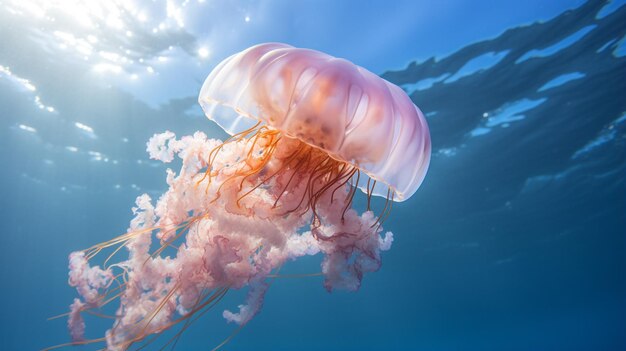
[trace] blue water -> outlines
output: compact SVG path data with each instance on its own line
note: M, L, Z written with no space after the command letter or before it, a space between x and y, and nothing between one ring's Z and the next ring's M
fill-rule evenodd
M171 1L169 12L165 2L120 2L90 10L77 5L54 6L45 1L1 1L0 6L0 157L3 167L0 185L0 276L0 350L34 350L69 341L64 319L45 320L66 311L76 294L67 284L67 254L125 232L136 196L145 192L156 198L165 188L165 167L148 160L144 144L153 133L171 130L182 136L201 129L214 138L225 135L204 117L195 101L202 80L221 59L257 42L278 41L316 49L356 62L405 89L427 117L433 141L433 157L427 179L413 198L394 207L385 227L396 235L391 250L384 253L382 270L366 276L359 292L325 291L320 277L275 280L268 292L263 309L224 349L238 350L626 350L626 8L623 1L442 1L359 2L343 1ZM178 350L210 350L237 328L224 322L220 311L243 302L244 291L228 295L217 309L198 320L178 342ZM283 273L319 272L319 258L307 258L285 266ZM100 337L111 321L87 318L87 337Z

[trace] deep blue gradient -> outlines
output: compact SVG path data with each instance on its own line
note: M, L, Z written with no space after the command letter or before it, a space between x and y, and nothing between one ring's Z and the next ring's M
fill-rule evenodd
M125 232L135 197L147 191L155 199L165 190L165 166L149 161L144 144L152 134L170 129L181 136L200 130L217 139L225 134L205 118L195 102L200 84L216 63L232 53L259 42L278 41L325 51L363 66L404 88L428 118L433 141L433 159L424 184L411 200L395 205L384 227L395 234L391 250L383 254L383 269L366 277L359 292L325 291L320 277L275 279L268 292L263 309L224 349L237 350L626 350L626 7L623 2L581 1L432 1L325 1L206 1L173 2L180 11L167 13L165 3L135 4L145 15L126 9L119 25L61 9L43 9L24 1L0 2L0 159L3 169L0 185L0 276L0 350L34 350L69 341L65 319L45 320L66 311L76 294L67 284L67 255ZM176 345L178 350L210 350L236 329L221 317L222 310L242 303L246 291L234 291L190 328ZM287 264L280 273L319 273L320 258L307 258ZM87 317L87 336L97 338L110 326L110 321ZM76 349L97 350L101 345ZM158 343L145 349L158 350Z

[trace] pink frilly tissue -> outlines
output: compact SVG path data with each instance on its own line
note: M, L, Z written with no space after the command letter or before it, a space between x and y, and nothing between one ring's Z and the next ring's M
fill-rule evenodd
M205 174L209 153L222 143L200 132L179 139L170 131L152 136L146 148L151 158L168 164L178 157L183 161L179 171L167 170L168 189L155 203L146 193L138 197L124 246L128 253L128 259L105 266L90 265L84 251L70 254L70 284L76 288L80 297L71 305L68 323L73 340L79 341L84 338L85 325L80 311L100 307L108 291L116 287L119 292L119 304L112 327L105 333L108 350L123 350L146 335L160 332L170 327L180 318L197 311L198 302L211 290L248 288L247 299L237 309L223 311L223 318L242 326L247 323L260 311L268 285L267 278L278 270L285 262L307 255L323 254L322 270L325 289L358 290L364 273L377 271L381 264L380 252L389 249L393 240L392 232L382 233L382 227L376 226L377 218L370 210L360 214L349 208L342 221L341 215L349 194L347 185L334 194L334 202L323 198L316 210L320 220L319 225L311 225L312 212L286 214L275 209L296 207L304 190L306 175L281 175L260 186L263 179L261 175L244 178L241 186L254 191L248 196L241 198L238 187L222 184L233 172L236 165L248 152L245 141L225 143L211 165L216 172L210 185L198 184ZM162 252L150 252L154 234L161 243L179 239L179 245L167 256ZM286 176L296 176L294 189L281 196L277 196L287 181ZM287 146L278 147L276 154L288 153ZM269 164L269 168L281 165Z

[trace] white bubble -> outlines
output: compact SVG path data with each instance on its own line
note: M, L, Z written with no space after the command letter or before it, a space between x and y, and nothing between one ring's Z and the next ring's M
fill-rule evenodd
M198 55L202 58L207 58L209 55L209 50L205 47L203 47L198 50Z

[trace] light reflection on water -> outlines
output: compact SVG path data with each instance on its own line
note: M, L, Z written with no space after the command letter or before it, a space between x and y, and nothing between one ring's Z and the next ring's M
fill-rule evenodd
M194 48L194 38L185 30L185 21L188 11L193 11L201 3L188 1L147 2L99 0L88 1L74 0L26 0L12 0L5 4L3 10L20 21L31 31L30 35L38 38L44 43L53 56L73 57L78 62L91 67L94 72L100 74L105 78L107 74L120 75L134 80L139 79L147 72L154 73L155 67L149 62L155 58L162 63L169 60L162 54L172 49L174 45L181 45L186 49L181 59L206 59L210 49L205 45L200 48Z

